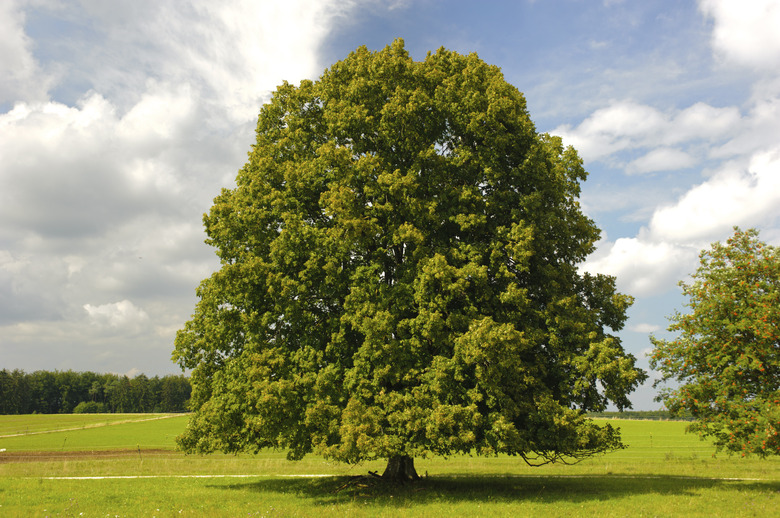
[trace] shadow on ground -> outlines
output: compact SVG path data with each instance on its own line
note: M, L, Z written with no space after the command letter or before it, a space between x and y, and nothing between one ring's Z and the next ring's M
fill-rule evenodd
M780 492L780 482L768 481L728 480L706 478L663 476L621 476L617 475L556 477L552 476L441 476L425 478L418 482L406 484L387 484L377 479L365 478L331 477L312 479L293 478L263 480L258 482L215 486L226 490L290 494L309 499L316 504L329 505L358 497L384 505L393 504L402 505L411 501L416 503L455 502L478 502L507 503L532 500L539 503L553 503L563 501L571 503L583 503L643 494L672 495L693 495L704 489L730 491Z

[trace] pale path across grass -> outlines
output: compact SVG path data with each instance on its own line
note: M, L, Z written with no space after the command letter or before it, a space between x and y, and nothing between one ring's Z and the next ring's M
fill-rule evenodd
M175 417L180 417L184 414L176 414L93 414L41 414L30 416L3 416L5 421L9 421L14 418L21 418L25 421L9 424L17 429L22 426L26 426L26 430L22 432L0 434L0 439L15 437L62 432L76 431L86 429L140 422L153 421ZM46 427L43 429L28 430L31 424L38 427ZM91 420L99 420L99 422L87 422ZM57 424L64 425L64 427L57 427ZM8 428L8 423L2 428ZM32 421L41 421L33 424Z

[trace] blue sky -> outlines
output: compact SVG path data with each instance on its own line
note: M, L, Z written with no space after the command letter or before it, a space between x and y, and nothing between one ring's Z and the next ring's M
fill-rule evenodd
M173 336L193 311L196 284L219 266L212 250L204 245L200 218L222 186L230 188L252 142L257 113L278 83L318 77L324 69L361 45L378 50L400 36L416 60L442 46L463 53L477 52L484 61L501 67L507 80L524 92L537 130L559 135L579 151L591 176L583 186L582 206L604 231L597 251L582 268L617 276L619 288L637 298L622 336L625 347L647 367L648 333L663 335L667 316L683 306L677 283L696 268L698 250L729 236L734 225L760 228L762 240L780 245L780 2L776 0L623 1L617 0L454 1L434 0L128 1L6 0L0 4L0 368L82 370L152 375L178 372L170 359ZM657 408L649 383L633 395L636 409Z

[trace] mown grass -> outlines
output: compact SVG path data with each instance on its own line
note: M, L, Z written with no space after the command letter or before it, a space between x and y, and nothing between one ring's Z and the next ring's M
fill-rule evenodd
M774 516L780 506L780 459L737 458L724 455L713 456L713 447L684 432L685 423L657 421L616 421L629 448L570 466L556 464L531 469L516 458L502 456L490 458L462 456L416 460L418 472L425 478L420 483L401 486L376 485L374 480L349 478L384 468L381 461L352 466L331 463L312 455L299 462L288 462L283 452L263 451L256 455L185 456L173 450L173 437L183 429L185 417L31 436L19 444L30 451L50 449L52 456L32 462L0 462L0 516L399 516L525 516L529 515L562 516ZM140 452L112 459L70 457L56 458L57 453L92 439L106 448L138 448ZM163 478L71 480L61 477L143 476ZM181 478L195 475L217 475L223 478ZM68 437L64 450L57 447L65 433ZM315 478L296 478L294 475L329 475ZM8 439L0 439L0 448L7 448Z
M107 425L132 421L142 421L176 414L35 414L31 415L0 415L0 440L7 435L13 435L43 433L74 428L82 428Z
M256 477L252 479L202 479L180 478L153 479L51 480L39 478L13 478L0 480L0 516L317 516L484 516L776 516L778 483L770 481L726 481L703 478L587 476L560 477L546 476L463 476L437 475L414 485L361 487L335 491L346 480L342 478L301 479L274 477Z
M0 437L0 447L10 451L67 451L117 449L134 449L140 447L147 449L175 449L175 437L181 433L187 421L187 416L174 414L146 415L142 417L118 418L112 419L106 414L101 417L85 417L82 421L61 419L59 415L51 417L49 427L45 427L45 421L36 422L36 433ZM0 423L7 417L1 416Z

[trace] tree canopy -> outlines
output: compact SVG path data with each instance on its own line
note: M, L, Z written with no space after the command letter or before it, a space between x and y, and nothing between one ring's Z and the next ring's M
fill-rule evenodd
M674 313L668 330L680 334L675 340L651 338L654 348L650 365L662 373L660 383L674 381L677 388L666 388L659 397L671 412L691 411L696 421L688 428L704 437L711 437L719 449L746 454L780 454L780 308L780 250L759 241L757 230L742 231L735 227L735 233L725 244L717 243L700 253L700 264L690 283L680 282L690 313Z
M312 451L346 463L376 458L399 459L464 452L516 454L531 463L579 458L621 446L618 432L610 426L598 426L584 416L584 411L631 406L626 396L646 377L612 332L622 328L631 297L617 293L613 277L581 273L579 269L601 232L579 207L580 184L587 176L576 150L563 147L559 138L535 132L522 94L504 80L499 68L443 48L416 63L399 40L379 52L360 48L324 72L320 80L281 85L258 115L257 140L232 189L224 189L204 219L206 232L221 261L221 268L200 284L194 316L177 335L173 359L192 371L194 417L179 444L187 451L242 451L270 447L285 448L294 460Z

